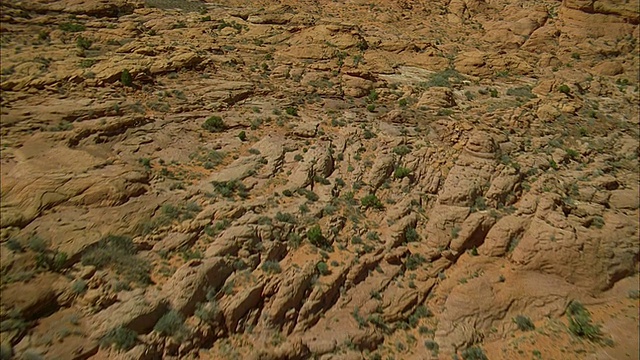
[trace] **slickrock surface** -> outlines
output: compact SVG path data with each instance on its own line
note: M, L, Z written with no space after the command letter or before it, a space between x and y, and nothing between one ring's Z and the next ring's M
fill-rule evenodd
M639 2L612 0L377 0L218 0L7 0L0 4L1 105L0 360L9 359L638 359L639 203Z

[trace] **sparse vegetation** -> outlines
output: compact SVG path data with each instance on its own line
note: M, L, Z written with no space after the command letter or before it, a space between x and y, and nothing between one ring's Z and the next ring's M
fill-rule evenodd
M84 25L78 23L66 22L62 22L64 23L59 24L59 29L65 32L81 32L85 30L86 29Z
M109 331L100 341L100 345L104 347L108 347L112 346L118 350L128 350L134 347L137 341L138 334L134 331L125 327L118 327Z
M324 262L319 262L316 266L317 269L320 274L324 276L330 274L330 271L328 265Z
M174 310L170 310L170 311L164 314L157 322L154 327L154 331L155 331L162 335L167 336L172 336L179 339L183 337L186 333L186 329L184 323L184 317L178 312Z
M514 318L513 317L513 322L517 325L518 329L522 331L530 331L535 329L535 325L533 323L530 318L527 317L522 315L519 315Z
M366 209L372 208L380 210L384 210L384 206L378 197L374 194L370 194L365 196L361 199L361 205Z
M474 346L473 346L464 350L461 355L464 360L488 360L488 358L480 347Z
M591 321L590 313L584 307L580 302L572 301L567 308L566 313L569 319L569 331L576 336L592 341L602 341L602 333L598 325L594 325Z
M282 272L281 267L279 262L275 261L268 260L263 263L261 267L262 271L269 274L276 274Z
M136 256L137 250L135 245L130 237L113 235L108 235L86 251L81 260L84 265L92 265L99 269L108 268L112 270L117 274L121 276L123 280L130 282L134 282L145 285L150 283L150 276L151 266L148 261Z

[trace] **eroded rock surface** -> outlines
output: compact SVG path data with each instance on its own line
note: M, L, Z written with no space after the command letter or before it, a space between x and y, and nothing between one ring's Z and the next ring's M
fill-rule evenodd
M137 359L176 358L327 359L394 358L398 359L487 358L623 358L639 354L638 344L624 340L638 336L638 298L639 225L638 0L558 1L359 1L162 0L23 1L1 2L1 72L0 331L2 358ZM586 336L570 324L580 303L590 312Z

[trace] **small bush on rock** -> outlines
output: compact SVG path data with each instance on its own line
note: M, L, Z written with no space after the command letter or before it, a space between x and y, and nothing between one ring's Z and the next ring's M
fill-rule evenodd
M224 122L221 117L217 116L211 116L203 123L202 127L206 130L210 132L221 132L225 130L226 126Z

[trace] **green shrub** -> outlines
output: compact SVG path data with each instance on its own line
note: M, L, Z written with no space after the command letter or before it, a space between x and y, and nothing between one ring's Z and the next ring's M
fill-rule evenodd
M0 360L9 360L13 358L13 350L11 345L7 342L4 341L0 343Z
M585 338L591 341L600 341L602 338L602 333L599 326L592 324L590 314L580 302L572 301L569 305L566 312L569 319L569 331L573 334L580 337Z
M287 237L287 241L289 246L294 249L296 249L300 246L302 239L300 235L294 232L291 232Z
M180 337L185 331L184 321L184 317L178 312L173 309L162 316L155 325L154 328L155 331L162 335L169 336L176 336Z
M375 112L376 106L373 104L368 104L367 106L367 110L370 112Z
M406 269L411 270L416 270L419 266L425 262L427 262L425 258L419 254L412 254L408 256L406 262L405 260L405 265Z
M298 190L298 193L305 196L309 201L314 202L318 200L319 200L319 196L315 193L312 191L302 188Z
M85 38L82 36L78 36L78 37L76 40L76 46L80 49L87 50L92 46L93 42L89 39Z
M104 347L113 346L119 350L128 350L134 347L137 341L138 334L134 331L130 329L123 327L118 327L109 331L100 341L100 345Z
M244 131L242 131L238 134L238 138L242 141L243 141L243 142L247 140L246 132Z
M76 23L64 22L66 23L63 23L59 24L59 29L65 32L81 32L85 30L86 29L84 25Z
M522 331L530 331L535 329L535 325L533 323L530 318L527 317L522 315L519 315L514 318L513 317L513 322L517 325L518 329Z
M242 182L237 180L233 180L231 181L221 182L213 181L212 184L214 186L214 190L221 196L229 198L233 198L234 194L238 195L242 198L246 198L248 194L246 188Z
M432 340L425 340L424 345L428 350L432 351L433 354L437 354L439 350L439 346L438 343Z
M358 324L359 328L362 328L367 326L368 324L366 319L360 315L359 311L359 307L355 306L354 311L353 310L352 315Z
M78 279L71 284L71 289L74 294L81 294L85 293L87 289L87 285L86 281L82 279Z
M277 221L289 223L294 224L296 223L296 219L295 216L289 213L287 213L277 212L275 218Z
M121 75L120 80L123 85L129 87L133 86L133 80L132 76L129 71L130 70L124 69L121 73Z
M361 200L361 205L366 209L370 208L374 208L379 210L383 210L384 208L383 204L381 202L375 194L371 194L364 196Z
M451 235L452 239L456 239L459 235L459 233L461 229L459 226L454 226L451 230Z
M88 249L81 259L82 265L92 265L99 269L106 268L110 268L123 277L127 281L133 281L142 284L146 284L150 283L150 278L151 264L146 260L136 256L137 250L133 242L130 237L122 236L108 235L95 245Z
M569 95L571 91L570 88L566 84L562 84L556 89L560 92L564 94Z
M203 123L202 127L206 130L212 132L221 132L225 130L226 126L224 122L221 117L217 116L211 116Z
M30 250L41 253L47 251L48 249L48 245L45 240L40 237L36 235L30 238L29 237L28 244L27 244Z
M401 146L394 147L393 152L398 155L401 156L403 156L409 154L411 151L411 149L405 145L401 145Z
M286 114L292 116L296 116L298 115L298 111L296 107L294 107L290 106L285 109Z
M508 89L506 93L509 96L513 96L523 98L534 98L537 96L531 92L531 87L527 86L523 86L521 87L517 87Z
M463 351L461 355L464 360L488 360L487 356L485 355L483 350L479 347L474 346L468 348Z
M262 271L266 273L273 274L279 273L282 271L281 268L280 263L276 261L268 260L263 263L261 267Z
M400 166L396 168L394 172L394 177L397 179L401 179L410 175L411 173L411 171L407 168Z
M319 248L326 249L330 247L331 243L325 237L322 233L322 231L319 225L315 225L307 231L307 237L311 244Z
M210 301L212 302L199 303L196 307L194 315L199 318L203 321L208 322L213 320L216 318L220 311L215 301Z
M328 265L324 262L319 262L316 266L317 269L320 274L324 276L330 274L330 271Z
M453 83L459 83L465 78L453 68L449 68L445 70L431 75L429 81L425 83L421 83L420 85L425 88L434 87L451 87Z
M24 250L23 246L20 242L20 241L15 238L10 238L6 243L7 248L12 251L18 253L24 252Z
M420 237L415 228L407 228L404 233L405 241L408 242L413 242L418 241Z

